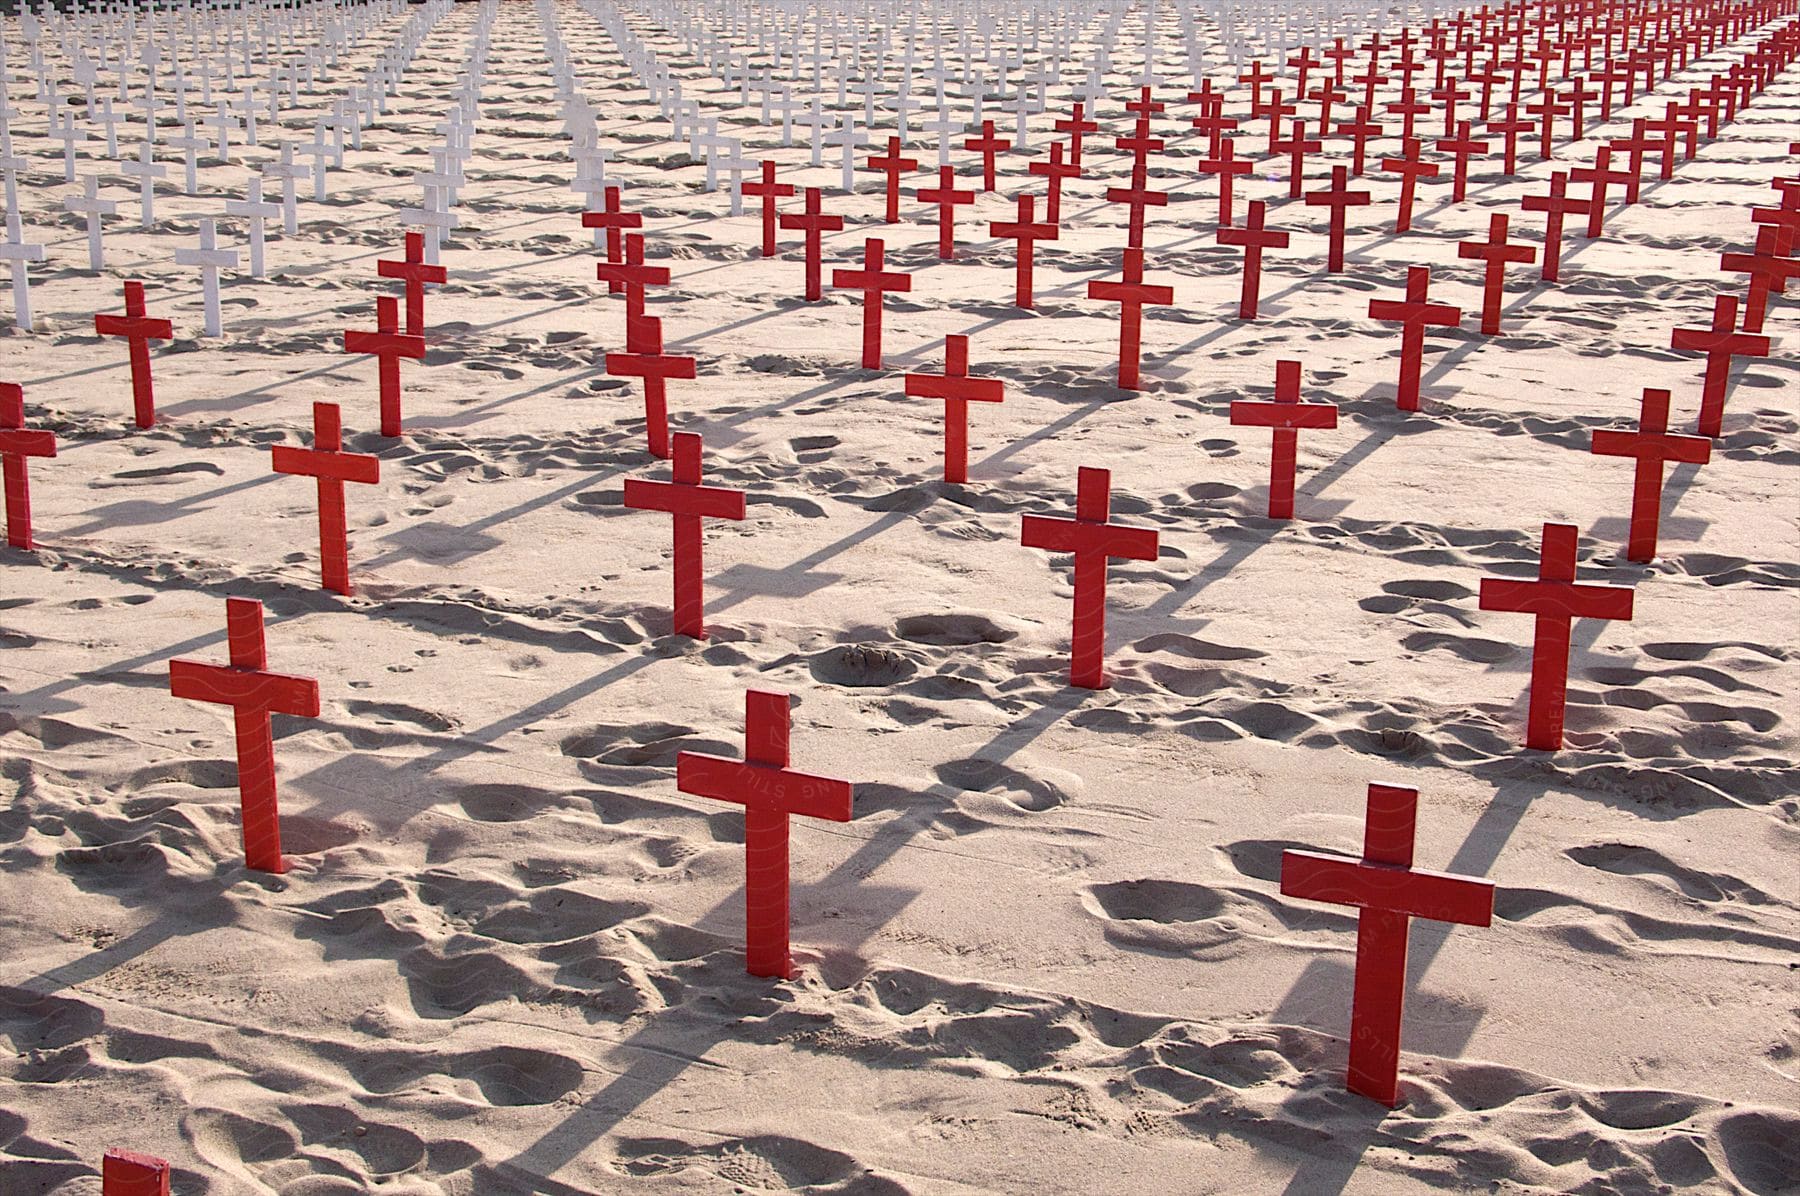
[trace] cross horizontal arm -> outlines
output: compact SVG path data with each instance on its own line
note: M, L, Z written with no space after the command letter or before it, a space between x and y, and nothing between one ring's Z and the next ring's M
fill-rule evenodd
M674 514L740 520L746 516L746 497L742 491L686 483L633 479L626 479L624 487L624 503L627 508L664 511Z
M852 787L849 782L697 753L681 752L677 758L677 785L681 791L703 797L740 804L753 809L778 810L785 813L842 822L850 821L852 810Z
M175 660L170 663L171 692L175 697L228 705L242 709L258 709L306 717L317 717L320 712L318 684L314 679L255 670L245 670L187 660Z
M1411 917L1476 926L1491 924L1495 886L1489 882L1445 873L1377 864L1321 853L1290 850L1283 851L1280 890L1284 895L1366 909L1396 912Z
M1479 604L1480 609L1543 615L1627 620L1631 618L1634 592L1632 588L1565 582L1485 578L1481 581Z
M1024 546L1056 552L1102 552L1108 557L1154 561L1158 554L1157 531L1053 516L1025 516L1022 522L1022 542Z

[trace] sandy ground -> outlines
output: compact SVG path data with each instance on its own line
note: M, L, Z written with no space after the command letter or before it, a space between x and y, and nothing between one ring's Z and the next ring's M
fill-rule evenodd
M32 276L39 331L0 336L0 365L60 454L30 466L39 550L0 552L0 947L9 963L0 998L0 1189L97 1194L100 1152L116 1144L168 1157L189 1193L1018 1192L1791 1191L1800 1181L1800 934L1795 395L1786 309L1772 311L1773 357L1740 365L1711 463L1672 470L1658 561L1622 559L1631 463L1588 455L1591 429L1633 426L1643 386L1670 387L1682 429L1698 407L1699 361L1667 349L1670 328L1709 322L1720 251L1742 246L1800 127L1795 69L1592 243L1571 233L1560 287L1511 273L1504 336L1478 336L1479 274L1455 249L1509 209L1516 238L1539 244L1543 218L1515 210L1549 175L1532 154L1516 180L1479 161L1466 203L1427 182L1412 232L1393 235L1394 180L1371 175L1344 275L1323 274L1324 212L1290 201L1276 163L1240 186L1294 242L1268 255L1262 320L1235 320L1240 252L1214 245L1215 185L1193 173L1205 141L1167 114L1146 258L1178 302L1146 313L1144 391L1115 387L1116 307L1085 299L1089 279L1117 276L1124 215L1099 198L1129 167L1109 142L1129 118L1110 102L1055 244L1039 246L1037 311L1012 308L1012 245L984 236L1027 180L1025 154L1003 156L1000 191L960 211L957 259L937 262L933 215L913 202L887 227L874 175L843 197L835 157L814 169L639 13L630 22L699 100L849 224L825 240L828 270L880 235L914 290L887 303L887 370L858 370L859 307L841 291L804 305L796 241L765 262L754 214L732 219L587 12L554 8L627 199L674 284L650 296L671 350L698 357L699 379L670 384L675 427L704 433L708 481L748 491L749 518L707 530L708 641L669 637L669 521L622 507L623 479L667 475L645 451L640 391L601 366L623 343L624 305L596 283L538 13L503 5L424 363L405 363L407 436L375 436L375 364L339 352L344 328L372 328L376 257L394 257L480 10L458 5L427 36L393 103L287 238L272 229L267 279L227 272L223 337L201 337L198 276L170 259L274 144L202 167L200 196L163 192L151 233L108 163L107 271L93 275L29 81L12 85L25 231L50 251ZM1278 894L1283 847L1358 852L1369 780L1419 787L1418 865L1489 878L1500 888L1490 929L1414 926L1399 1110L1344 1093L1354 914ZM857 781L854 822L793 826L794 983L743 975L741 812L675 791L678 750L739 754L748 687L794 694L794 766ZM319 678L322 717L276 720L288 875L243 870L229 714L169 696L170 658L224 659L224 597L264 601L272 668ZM1545 520L1581 526L1581 579L1637 587L1633 622L1577 624L1565 751L1522 749L1531 621L1475 608L1480 577L1532 574ZM1111 468L1117 517L1160 531L1161 556L1111 569L1108 691L1068 688L1069 560L1020 547L1022 514L1071 514L1079 465ZM270 473L268 446L307 443L317 399L343 403L349 447L381 456L382 482L351 490L353 599L320 591L312 486ZM1307 399L1340 404L1340 427L1302 435L1297 519L1266 520L1268 433L1228 425L1230 400L1268 395L1278 357L1302 361ZM901 371L941 368L944 334L960 332L1007 400L974 409L969 484L940 482L941 405L901 394ZM1395 337L1366 314L1421 263L1467 322L1428 338L1425 412L1394 411ZM132 428L124 347L91 331L135 277L178 332L154 357L162 423ZM321 78L314 111L358 78L410 9ZM1566 167L1658 101L1557 150ZM1723 51L1661 91L1674 96L1733 58ZM1111 81L1122 100L1137 68L1122 48Z

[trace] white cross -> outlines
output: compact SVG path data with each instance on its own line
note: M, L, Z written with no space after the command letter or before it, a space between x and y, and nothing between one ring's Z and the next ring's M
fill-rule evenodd
M201 270L205 308L205 335L216 337L222 335L220 304L219 270L224 267L235 268L238 264L237 250L216 248L215 218L207 217L200 220L198 248L177 248L174 257L176 264L196 266Z
M965 126L963 122L952 115L946 106L940 105L937 118L920 126L924 131L938 133L939 168L950 165L950 152L953 136L964 130Z
M306 168L293 161L293 144L284 140L280 145L280 161L276 163L267 163L262 168L264 176L279 179L282 188L283 227L285 235L294 236L297 232L296 181L306 173Z
M323 123L318 121L315 125L315 134L313 142L300 145L296 152L311 158L310 171L313 183L315 200L321 202L327 199L326 182L327 158L332 152L331 147L326 143Z
M716 160L709 157L709 169L715 166L729 174L730 215L737 216L742 215L742 177L747 172L760 169L760 163L746 159L742 155L740 142L736 139L728 139L731 143L731 157Z
M224 205L228 215L242 218L248 222L250 253L250 275L260 278L264 273L265 220L281 214L283 210L281 205L263 200L261 176L252 175L248 180L246 198L242 200L228 199Z
M125 175L138 179L140 188L141 228L148 230L154 223L154 180L165 177L167 168L153 161L153 147L151 141L146 140L141 143L137 160L127 159L121 163L120 170Z
M28 244L24 242L16 206L9 209L7 216L7 240L0 244L0 261L11 262L16 327L23 331L31 332L33 325L31 312L27 262L45 260L45 247L41 244Z
M229 101L220 101L217 106L216 114L210 122L216 131L217 139L217 160L222 163L230 163L229 132L234 129L242 125L232 113Z
M423 184L424 193L420 207L403 209L399 213L400 220L405 224L421 226L426 230L425 249L425 261L430 264L437 264L441 236L457 227L455 216L446 208L438 206L442 203L442 190L435 185Z
M112 110L112 96L102 96L99 100L99 112L91 118L104 127L106 140L106 156L116 161L119 157L117 141L117 127L123 118Z
M194 127L191 122L185 125L185 131L181 136L168 138L168 144L172 147L184 150L185 180L185 193L190 196L197 193L197 152L210 147L208 140L196 135Z
M117 206L115 202L100 199L98 194L99 176L90 175L85 178L85 192L79 196L68 196L64 198L65 209L71 213L85 215L89 247L90 269L96 273L103 270L102 217L116 214Z
M87 132L76 125L73 110L66 112L66 120L59 126L52 117L49 138L63 142L65 182L74 182L76 178L75 169L75 154L76 146L91 140Z
M822 163L822 147L821 136L826 126L831 123L830 118L822 112L820 95L815 94L806 113L795 118L795 122L808 127L810 136L811 165L818 168Z
M854 194L855 150L870 143L865 138L861 137L855 123L854 113L846 111L842 115L840 127L823 138L823 142L842 149L842 186L846 194Z

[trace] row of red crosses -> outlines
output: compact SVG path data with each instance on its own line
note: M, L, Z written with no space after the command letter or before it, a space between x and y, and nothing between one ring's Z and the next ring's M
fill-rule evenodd
M1372 784L1362 861L1291 851L1284 856L1283 893L1356 905L1361 911L1349 1087L1392 1105L1398 1101L1397 1073L1408 920L1424 916L1484 926L1492 915L1490 883L1411 869L1417 792ZM790 770L788 696L753 690L748 697L744 761L682 752L676 770L680 790L746 806L747 965L757 976L790 976L787 850L789 816L850 819L851 785ZM1668 460L1703 462L1720 425L1730 359L1768 353L1768 338L1758 335L1769 298L1800 270L1790 254L1800 223L1800 178L1775 181L1781 206L1751 212L1761 228L1754 253L1724 255L1722 269L1751 275L1745 331L1737 331L1737 300L1722 294L1710 329L1675 329L1672 346L1707 353L1700 438L1667 433L1668 391L1647 388L1639 432L1596 432L1593 450L1638 461L1628 558L1653 556L1663 465ZM227 613L230 664L173 661L170 685L176 696L230 705L234 713L247 866L282 872L270 715L318 715L317 682L268 671L261 603L230 598ZM1629 619L1629 588L1575 584L1576 527L1547 523L1538 580L1483 580L1479 605L1537 617L1527 746L1548 751L1560 747L1571 621L1578 617ZM1082 468L1074 519L1026 516L1023 542L1076 558L1071 683L1104 687L1104 581L1110 558L1155 559L1158 533L1111 522L1108 471ZM651 453L671 456L663 382L694 376L694 360L663 353L660 322L644 313L644 288L669 283L668 270L645 265L640 215L624 212L612 187L602 212L585 214L584 224L607 231L608 253L596 276L627 297L627 349L607 356L608 372L644 379ZM675 516L675 631L702 638L700 519L744 517L744 494L701 484L699 436L685 432L672 437L673 482L628 481L626 504ZM313 449L275 448L275 470L317 479L326 588L350 593L344 545L343 484L376 481L375 458L343 453L338 408L317 403ZM345 350L375 354L381 363L382 434L400 435L398 359L423 356L423 288L446 274L423 263L419 235L411 233L404 262L380 262L380 273L406 284L407 329L400 333L396 300L380 298L376 333L346 333ZM1335 426L1335 405L1299 402L1300 363L1281 361L1273 402L1232 404L1232 422L1275 429L1270 515L1292 517L1294 441L1300 428ZM1628 98L1638 68L1647 75L1746 27L1746 13L1792 7L1783 0L1742 10L1704 3L1676 13L1713 13L1712 20L1625 23L1599 34L1610 60L1613 39L1665 46L1621 78ZM944 375L908 374L906 392L947 402L945 478L966 478L966 402L1000 400L1000 382L967 375L967 338L951 336ZM1120 301L1131 318L1146 301L1142 267L1143 211L1160 203L1145 191L1152 116L1164 108L1145 91L1130 105L1136 128L1118 146L1134 156L1131 187L1112 189L1130 206L1125 283L1092 286L1138 288L1093 295ZM31 546L24 458L55 455L51 433L24 428L22 393L0 385L0 456L4 457L9 542ZM1003 233L1021 242L1015 297L1029 306L1031 245L1057 236L1061 180L1079 174L1083 134L1097 130L1079 105L1057 129L1069 133L1068 171L1038 171L1051 185L1043 224L1026 195ZM1691 97L1714 136L1720 102L1727 121L1800 52L1792 25L1765 38L1724 78L1745 83ZM172 337L170 323L146 316L141 283L126 284L126 316L97 315L97 331L128 338L138 426L155 422L147 341ZM1426 323L1459 323L1461 312L1426 302L1427 270L1412 268L1404 303L1372 303L1370 315L1402 323L1402 407L1410 371L1415 404L1419 339ZM862 270L837 270L832 283L865 291L865 366L880 368L880 295L909 281L882 270L882 242L870 238ZM808 298L819 297L821 233L843 226L808 188L803 213L780 215L779 226L804 233ZM1642 152L1625 146L1634 169L1619 175L1598 159L1589 201L1570 201L1558 172L1545 211L1601 209L1608 182L1623 182L1628 204L1636 199ZM107 1192L167 1191L167 1165L118 1152L107 1159ZM775 200L794 194L765 163L762 180L749 186L764 202L764 254L775 254ZM940 205L940 253L954 252L947 216L962 197L947 174L920 198ZM1428 29L1441 80L1451 37L1483 14ZM1196 124L1217 136L1224 126L1220 101L1204 90L1188 97L1203 106ZM1517 258L1498 214L1488 287L1491 312L1494 262ZM896 219L897 140L888 146L888 216ZM988 187L999 139L985 126L979 148ZM1508 35L1508 9L1492 18L1501 40L1523 45L1523 24ZM1394 70L1417 71L1407 31ZM1242 232L1263 233L1262 204L1256 203ZM1315 62L1308 49L1289 61L1303 79ZM1562 55L1594 47L1564 30ZM1692 112L1675 118L1693 152ZM1245 79L1254 89L1270 79L1259 62ZM1334 235L1329 269L1341 268L1342 238ZM1340 41L1332 57L1341 83L1347 52ZM1121 381L1129 345L1135 366L1135 337L1122 335ZM1378 37L1365 47L1374 73L1382 48ZM1665 178L1672 168L1673 132L1664 141ZM1333 189L1343 191L1345 167L1336 167ZM1417 162L1412 139L1401 162ZM1058 142L1048 161L1064 163Z

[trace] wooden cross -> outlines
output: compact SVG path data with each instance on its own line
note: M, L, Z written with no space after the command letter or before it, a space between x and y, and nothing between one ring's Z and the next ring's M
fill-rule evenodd
M1524 112L1541 116L1540 129L1540 158L1548 161L1552 156L1552 149L1554 118L1572 112L1570 105L1559 103L1554 92L1545 90L1538 102L1525 105Z
M783 230L800 230L803 234L803 253L805 265L804 297L809 303L822 299L822 234L826 231L840 231L844 226L843 216L822 213L822 190L816 187L806 187L804 195L804 213L783 213L778 220Z
M1303 403L1300 398L1300 362L1292 360L1277 360L1274 401L1234 400L1230 406L1230 423L1235 426L1268 426L1274 431L1268 507L1269 518L1286 520L1293 518L1298 430L1304 428L1334 429L1337 425L1338 406L1328 403Z
M266 234L266 221L282 213L280 204L264 201L261 175L251 175L246 182L246 194L244 199L227 199L224 206L227 214L242 219L247 227L249 248L249 271L252 277L262 277L264 273Z
M181 658L170 663L170 686L173 697L232 706L242 814L241 830L247 868L272 873L287 871L282 857L270 715L278 713L314 718L320 714L319 689L314 679L268 672L262 602L242 598L227 599L227 622L230 665L220 666Z
M1629 587L1575 584L1578 529L1573 524L1545 523L1538 579L1534 581L1486 578L1480 582L1479 609L1531 614L1536 617L1526 747L1552 752L1562 746L1572 620L1582 617L1630 621L1634 594Z
M47 458L56 456L56 442L53 432L25 428L22 386L15 383L0 383L0 472L3 476L7 534L7 542L14 548L29 550L34 547L32 529L27 458Z
M204 328L206 335L216 337L222 334L219 271L223 268L235 268L238 263L237 250L219 248L216 243L215 218L205 217L200 220L197 248L177 247L173 257L177 264L198 266L202 277L204 309Z
M1669 461L1704 465L1710 458L1711 441L1705 436L1676 435L1668 432L1670 393L1667 389L1644 388L1638 432L1632 433L1602 429L1593 431L1591 449L1594 454L1633 457L1636 465L1626 557L1634 562L1647 563L1654 560L1659 527L1664 464Z
M1262 255L1265 248L1288 248L1290 235L1285 231L1265 230L1265 203L1261 199L1250 202L1246 227L1241 230L1222 226L1216 231L1217 243L1244 247L1245 255L1239 317L1245 320L1255 320L1258 313Z
M98 175L89 175L84 179L84 190L81 195L64 197L64 207L69 213L85 217L88 240L90 270L97 273L103 270L103 217L116 214L117 204L113 201L101 199L98 193L99 179Z
M1633 120L1631 137L1625 138L1613 138L1607 144L1609 149L1616 153L1622 151L1628 153L1628 165L1624 181L1626 202L1631 205L1637 203L1640 197L1642 169L1645 156L1652 144L1646 133L1646 118L1638 117Z
M974 203L976 196L974 190L958 190L954 184L955 172L953 166L940 166L938 186L934 188L918 188L916 198L923 203L936 206L938 210L938 258L949 261L954 255L954 209L958 206Z
M847 781L795 772L789 768L790 695L753 689L746 693L745 759L742 763L721 757L684 751L677 755L677 788L683 793L745 805L746 903L746 963L749 974L785 980L794 974L790 948L789 865L789 817L794 815L846 822L852 817L853 786Z
M1288 896L1356 907L1359 912L1347 1080L1348 1089L1392 1107L1399 1105L1398 1068L1406 989L1406 961L1410 924L1413 917L1476 926L1491 925L1495 886L1481 879L1412 868L1419 791L1407 787L1369 784L1363 855L1359 861L1329 854L1290 850L1283 851L1279 889Z
M1133 174L1142 173L1147 169L1148 155L1153 152L1159 152L1165 148L1165 143L1162 139L1150 136L1148 119L1141 116L1132 135L1115 137L1115 148L1124 153L1131 153L1134 159L1132 169Z
M917 171L920 165L917 159L901 155L901 137L890 134L884 155L870 155L867 167L884 175L885 207L885 223L893 224L898 222L900 193L899 182L901 174Z
M1471 121L1465 120L1459 123L1454 138L1446 136L1435 143L1439 152L1452 154L1454 162L1452 202L1461 202L1465 199L1468 173L1468 163L1471 156L1486 153L1488 142L1471 137Z
M620 189L617 185L605 187L604 210L597 212L589 211L581 214L582 227L605 231L607 261L616 264L622 262L622 238L624 229L640 229L643 224L642 213L627 213L622 210ZM608 288L611 293L618 294L622 289L621 285L615 284Z
M1034 307L1033 276L1035 245L1037 241L1055 241L1059 239L1059 229L1056 223L1035 221L1035 196L1022 192L1017 197L1016 219L1010 222L1002 221L990 222L990 238L1015 240L1017 248L1015 303L1019 308L1030 309Z
M1403 233L1410 230L1416 183L1419 177L1434 178L1439 174L1438 164L1420 161L1421 143L1419 139L1408 136L1403 143L1403 156L1399 158L1383 158L1380 165L1381 171L1400 174L1401 180L1395 232Z
M148 318L145 313L144 285L141 281L129 280L124 283L126 315L97 313L94 318L96 331L99 335L127 337L132 381L135 423L138 428L149 428L155 423L155 410L149 341L173 339L173 329L171 320Z
M424 332L424 311L425 287L427 283L443 284L447 279L447 270L441 266L426 264L424 260L424 238L421 232L409 231L405 234L404 260L377 259L378 276L404 280L406 321L406 336L422 337Z
M674 434L673 480L668 482L626 479L623 504L630 509L664 511L673 515L674 533L673 562L673 633L698 640L706 638L703 610L702 518L744 519L747 510L744 492L702 485L702 437L697 433L685 432Z
M1780 244L1780 228L1773 226L1764 226L1758 231L1754 252L1728 252L1721 255L1721 271L1748 274L1750 281L1744 307L1744 330L1753 333L1761 333L1770 296L1783 290L1788 279L1800 275L1800 262L1783 253Z
M622 353L606 353L604 362L607 373L616 376L638 377L643 380L647 444L652 456L665 459L670 456L666 390L666 383L669 378L690 379L696 378L696 359L692 356L664 354L663 350L662 327L660 318L640 316L633 320L628 314L626 351Z
M1126 247L1121 282L1091 281L1088 285L1088 298L1121 303L1121 334L1117 378L1120 389L1137 390L1139 381L1142 307L1149 305L1165 305L1173 303L1173 288L1165 285L1150 285L1143 282L1143 249Z
M626 296L627 321L644 316L646 288L651 285L668 285L672 278L668 267L650 266L645 263L645 239L641 233L630 233L625 236L625 260L623 264L616 265L603 261L596 263L596 280L621 284Z
M1671 348L1704 352L1707 357L1698 427L1700 434L1715 438L1720 435L1733 357L1767 357L1772 343L1770 337L1737 331L1738 299L1733 295L1718 295L1715 300L1712 322L1710 329L1678 328L1672 329Z
M1022 544L1027 547L1074 554L1074 610L1072 630L1070 684L1081 688L1100 689L1108 687L1104 664L1105 597L1109 559L1154 560L1158 554L1158 532L1110 522L1110 471L1082 466L1078 474L1077 512L1074 519L1033 515L1022 517Z
M1359 178L1363 175L1366 162L1366 147L1369 140L1381 136L1383 129L1382 124L1372 121L1370 105L1365 104L1357 107L1355 121L1340 123L1336 128L1337 135L1353 137L1353 160L1351 172Z
M171 1167L167 1161L140 1153L112 1148L103 1156L102 1177L102 1196L170 1196Z
M964 139L964 150L981 153L983 164L983 190L990 192L996 189L996 155L1011 148L1012 141L995 133L995 121L983 120L981 136Z
M1509 102L1505 107L1503 119L1486 121L1486 131L1503 136L1503 175L1510 179L1517 171L1517 146L1520 133L1528 131L1534 127L1533 123L1518 116L1516 102Z
M377 297L377 330L373 332L347 330L343 335L344 352L375 355L378 359L380 430L384 437L397 437L402 434L400 358L423 359L426 351L423 337L399 333L398 299L391 296Z
M761 163L760 179L742 185L742 192L761 199L762 257L775 257L777 250L776 234L777 224L777 199L793 196L796 192L794 185L776 182L776 162L764 159Z
M1369 317L1382 321L1402 324L1401 364L1396 399L1397 409L1410 412L1419 410L1419 390L1424 334L1427 326L1458 327L1461 321L1461 309L1445 304L1432 304L1427 299L1431 274L1430 267L1415 266L1408 269L1405 301L1371 300L1369 306Z
M1458 245L1459 258L1485 261L1481 331L1485 335L1497 335L1500 331L1501 302L1505 268L1508 263L1526 264L1536 260L1536 250L1525 244L1507 244L1509 217L1503 213L1492 213L1490 217L1489 237L1486 242L1466 241Z
M889 291L905 293L911 291L911 279L908 274L883 270L885 248L882 239L867 238L865 242L864 264L861 270L837 269L833 270L832 285L836 288L860 290L863 295L863 338L862 367L869 369L880 369L882 364L882 321L884 294Z
M1250 175L1255 165L1248 159L1238 159L1235 155L1235 138L1221 138L1221 150L1201 160L1197 168L1201 174L1214 174L1219 176L1219 210L1218 223L1220 227L1229 227L1232 223L1233 180L1235 175Z
M1351 206L1368 206L1372 201L1372 194L1367 191L1351 191L1348 186L1348 172L1344 166L1333 166L1331 186L1305 195L1305 203L1309 206L1329 206L1328 272L1340 272L1344 269L1347 208Z
M1564 224L1564 217L1566 213L1588 214L1592 201L1571 198L1567 195L1568 171L1553 171L1547 196L1527 195L1522 198L1521 205L1524 211L1542 211L1547 213L1543 261L1541 274L1542 280L1554 282L1559 280L1560 264L1560 249Z
M1304 135L1305 122L1297 117L1292 123L1292 136L1286 141L1271 144L1273 151L1287 154L1289 158L1289 198L1299 198L1303 195L1304 161L1306 153L1321 151L1324 143L1318 139L1306 139Z
M1073 105L1071 118L1058 118L1053 125L1055 131L1070 134L1070 164L1076 174L1080 173L1083 143L1086 134L1097 132L1099 128L1098 123L1084 118L1084 104L1077 100Z
M1594 164L1590 167L1575 167L1570 172L1571 181L1588 183L1591 187L1585 236L1590 239L1602 236L1607 207L1606 197L1609 184L1618 183L1629 184L1633 177L1628 171L1611 169L1611 146L1603 145L1596 148Z
M354 592L349 578L345 496L345 483L372 484L379 482L379 457L344 452L340 411L337 404L316 401L313 405L314 437L312 449L281 445L271 446L273 472L317 479L320 548L323 588L348 596Z
M1060 204L1063 179L1079 176L1079 166L1064 160L1063 142L1054 142L1050 145L1047 162L1032 161L1027 167L1028 173L1046 178L1047 182L1046 219L1060 225Z
M968 336L952 334L945 337L945 374L909 373L904 376L904 394L910 397L940 398L945 404L944 457L943 474L945 482L966 483L968 446L967 414L969 402L1003 402L1005 385L1000 380L971 376L968 372Z
M1166 193L1148 190L1146 170L1142 166L1134 168L1131 178L1131 186L1127 188L1107 188L1104 196L1107 202L1128 204L1128 229L1127 246L1140 249L1143 244L1146 210L1148 206L1166 206L1170 200Z

